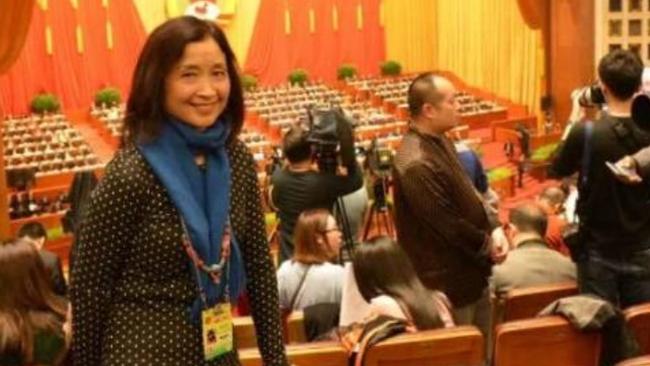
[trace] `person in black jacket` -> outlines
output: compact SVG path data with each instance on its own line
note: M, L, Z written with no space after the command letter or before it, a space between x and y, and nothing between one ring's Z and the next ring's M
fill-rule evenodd
M67 286L62 267L60 258L54 253L43 248L47 239L47 233L43 225L37 222L32 222L23 225L19 230L18 234L18 238L30 243L37 249L47 271L50 277L53 291L55 294L63 297L67 296Z
M575 124L562 142L549 172L553 177L565 177L579 172L577 213L580 219L579 245L571 248L572 255L577 261L579 287L581 292L595 294L623 308L650 300L650 192L644 185L628 185L618 181L608 168L606 162L614 163L625 156L633 154L650 141L650 135L639 128L631 118L631 106L633 95L639 90L643 65L638 57L630 51L618 50L610 53L601 59L598 69L601 84L608 108L596 122Z
M294 248L292 240L293 231L298 217L305 210L322 208L331 211L338 197L354 192L363 185L363 176L361 170L356 161L350 161L345 174L337 174L318 171L312 159L312 148L310 143L307 139L307 132L301 126L293 126L285 135L283 141L283 152L289 162L284 169L275 172L271 181L270 195L272 206L277 210L280 221L280 254L279 263L293 257Z

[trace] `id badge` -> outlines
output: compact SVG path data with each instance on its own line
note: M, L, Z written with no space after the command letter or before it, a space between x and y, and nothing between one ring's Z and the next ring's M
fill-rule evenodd
M202 332L204 356L206 361L210 361L233 350L233 324L230 303L220 303L211 308L202 311Z

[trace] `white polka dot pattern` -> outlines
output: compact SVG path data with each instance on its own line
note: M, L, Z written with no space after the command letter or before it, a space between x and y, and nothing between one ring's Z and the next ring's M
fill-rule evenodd
M190 271L189 262L180 244L181 232L178 214L164 189L143 158L133 146L120 150L107 168L105 176L93 193L84 215L74 250L71 295L73 310L73 357L75 365L171 365L240 365L235 351L211 362L203 361L199 327L189 323L187 309L196 296L196 286ZM229 151L232 172L231 209L232 226L242 251L247 277L247 285L260 348L265 365L287 365L282 340L276 278L267 243L253 158L242 142L237 141Z

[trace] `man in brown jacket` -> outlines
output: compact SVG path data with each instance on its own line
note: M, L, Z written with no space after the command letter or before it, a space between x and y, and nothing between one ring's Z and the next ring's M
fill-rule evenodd
M507 246L504 236L493 234L494 227L490 223L482 202L463 169L451 141L445 136L445 132L454 127L459 119L456 109L455 89L449 80L429 73L418 76L408 89L408 103L412 120L410 129L404 137L395 157L393 174L396 224L399 243L409 255L421 280L428 288L443 291L450 299L454 307L453 312L457 324L474 324L480 328L487 340L490 333L490 311L488 281L493 263L504 261L507 251Z

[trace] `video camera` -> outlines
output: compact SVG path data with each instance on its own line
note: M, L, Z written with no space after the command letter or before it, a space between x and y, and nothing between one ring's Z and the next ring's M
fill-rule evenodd
M366 160L366 167L370 170L372 181L372 191L377 207L381 210L387 209L387 202L386 198L390 182L391 171L393 164L393 153L391 149L385 146L381 146L375 138L365 152Z
M377 139L373 139L366 153L367 165L373 175L380 177L386 177L390 175L393 162L393 152L387 147L379 145Z
M578 98L578 102L580 106L588 108L591 107L600 107L605 104L605 100L603 92L601 87L596 83L581 88L575 89L572 93L572 98Z
M353 129L354 125L353 121L345 115L343 111L340 107L332 108L325 108L313 107L308 110L308 124L307 141L311 144L313 153L320 172L335 173L340 162L344 166L350 166L355 164L354 135Z

